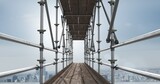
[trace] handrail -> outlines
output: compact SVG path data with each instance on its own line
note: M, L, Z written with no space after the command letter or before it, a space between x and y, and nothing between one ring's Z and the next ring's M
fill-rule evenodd
M116 45L112 46L114 48L120 47L126 45L134 43L145 40L150 39L155 37L160 36L160 29L156 29L158 30L155 30L151 32L138 36L128 40Z
M32 66L18 69L11 70L3 72L0 72L0 78L8 76L15 74L24 72L29 71L35 69L39 69L41 67L38 65L34 66ZM54 63L47 63L42 65L44 66L42 67L47 67L48 66L56 64Z
M121 66L117 66L114 68L118 69L130 72L141 75L147 77L155 79L160 80L160 74L157 74L145 71L134 69L126 67Z
M0 72L0 78L8 76L19 73L31 70L39 68L39 66L37 64L36 66L32 66L18 69L8 71L2 72Z
M135 69L122 66L115 65L117 66L113 67L117 70L118 69L129 72L133 73L147 77L158 80L160 80L160 74L157 74L145 71ZM111 67L111 64L101 62L102 65L105 65ZM98 63L97 61L96 63Z
M120 43L111 47L116 48L123 46L134 43L145 40L153 38L160 36L160 29L156 29L158 30L155 30L151 32L138 36L130 39L126 41ZM106 51L111 49L109 48L105 49L99 51L101 52ZM95 53L97 53L96 51Z
M30 42L16 37L2 33L0 33L0 39L1 39L13 42L18 43L25 45L30 46L37 48L42 48L44 46L41 46L41 45ZM56 52L56 50L49 48L44 47L45 50ZM63 52L59 52L57 53L61 53Z

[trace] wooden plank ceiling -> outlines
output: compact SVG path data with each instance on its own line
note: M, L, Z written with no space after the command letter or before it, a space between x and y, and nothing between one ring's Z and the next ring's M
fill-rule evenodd
M84 40L86 33L90 24L90 20L93 12L93 9L96 3L96 0L60 0L61 5L63 13L63 14L67 20L67 25L69 26L69 30L72 36L72 39L75 40Z

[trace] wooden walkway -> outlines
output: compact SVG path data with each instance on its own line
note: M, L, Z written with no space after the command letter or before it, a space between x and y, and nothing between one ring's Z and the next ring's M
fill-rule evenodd
M110 83L106 80L100 75L95 71L87 65L83 63L73 63L61 71L55 76L49 80L45 83L43 84L108 84Z

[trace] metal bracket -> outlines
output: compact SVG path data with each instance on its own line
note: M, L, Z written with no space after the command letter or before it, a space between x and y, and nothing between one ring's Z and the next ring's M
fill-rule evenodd
M42 34L47 30L36 30L41 34Z
M58 6L53 6L57 9L60 7Z
M41 66L36 65L36 69L37 71L40 67Z
M47 2L43 1L39 1L38 3L42 6L45 6L43 5Z
M114 5L115 3L115 1L109 1L107 2L111 5Z
M42 60L36 60L40 62L38 63L42 63L42 64L47 60L44 59Z
M96 60L101 61L101 59L99 58Z
M57 61L60 59L56 58L53 60Z
M118 70L118 66L117 68L118 65L116 65L114 66L115 70Z
M59 24L54 24L55 26L59 26Z
M113 64L118 60L114 59L116 60L107 60L111 62L111 64Z

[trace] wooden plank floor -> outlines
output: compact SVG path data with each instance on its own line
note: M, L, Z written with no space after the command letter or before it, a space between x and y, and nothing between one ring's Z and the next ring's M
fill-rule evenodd
M87 65L83 63L72 63L71 65L67 67L62 71L60 72L55 76L49 80L44 83L45 84L108 84L110 83L106 80L95 71Z

